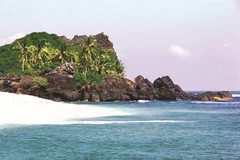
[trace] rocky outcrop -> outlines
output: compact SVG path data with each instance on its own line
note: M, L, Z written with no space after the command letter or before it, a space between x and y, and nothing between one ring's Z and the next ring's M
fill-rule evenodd
M102 32L103 33L100 33L96 35L92 36L92 37L96 39L96 45L101 48L107 49L111 49L115 50L113 48L113 44L109 39L109 37ZM59 37L66 41L78 46L81 48L84 47L85 43L86 43L88 38L90 38L86 35L75 35L73 39L71 40L70 40L63 36Z
M79 100L79 94L76 87L75 82L75 74L73 66L71 63L66 63L62 65L57 67L56 69L52 70L49 68L45 69L42 71L31 76L27 75L22 75L19 79L11 77L11 78L6 77L3 81L2 85L0 85L0 90L2 91L21 94L27 94L37 96L43 98L50 99L58 101L74 101ZM46 85L48 86L41 86L35 89L32 85L33 79L37 77L40 77L46 79L48 84Z
M137 99L144 99L142 100L148 99L153 100L155 99L156 91L155 92L153 84L148 80L149 79L143 77L143 76L140 75L138 76L134 79L134 89L136 93L137 97L134 98Z
M87 85L81 88L80 92L82 96L81 99L87 101L114 101L119 100L117 101L142 100L176 100L180 99L185 100L230 100L233 98L229 92L206 92L201 94L195 95L191 93L184 92L181 87L173 83L173 82L169 76L165 76L161 78L157 78L153 83L147 79L140 75L135 78L134 83L130 80L120 76L114 76L108 75L101 84L96 85L92 86Z
M79 48L83 48L85 45L87 41L88 37L87 35L82 35L78 36L80 35L75 35L74 38L69 42L75 45L81 47Z
M113 43L109 40L109 37L102 32L103 33L96 34L98 35L94 35L91 37L95 38L96 42L96 45L100 48L102 48L106 50L112 49L110 50L114 51L116 58L117 58L116 52L115 51L113 47ZM71 40L67 39L66 37L62 36L60 38L68 42L69 43L70 43L79 47L82 48L84 47L89 37L86 35L75 35L73 39Z
M165 76L161 78L157 78L154 82L154 87L157 91L156 99L161 100L165 100L165 99L169 100L173 100L182 99L184 96L185 98L185 92L177 85L175 85L169 76Z
M14 77L16 76L9 74L11 75L2 75L0 78L0 91L14 93L17 91L18 85L20 81L21 78L19 77Z
M46 92L48 95L48 97L52 97L49 99L55 99L65 101L73 101L78 99L79 97L75 83L75 73L74 69L73 64L69 63L66 63L58 67L52 71L48 73L45 73L42 77L46 78L48 82L48 86L45 88Z
M59 38L69 43L70 43L71 40L66 37L67 36L61 35L63 36L58 36L58 38Z
M0 90L1 91L16 93L28 94L40 97L54 100L59 101L75 101L79 100L90 101L120 101L145 100L176 100L180 99L185 100L199 100L203 101L214 100L232 100L233 98L231 94L227 91L219 92L206 92L199 94L188 93L183 91L180 86L174 84L169 76L165 76L157 79L152 83L146 78L140 75L135 78L134 82L130 80L119 75L117 76L109 75L105 77L102 83L95 85L84 85L81 89L77 89L75 83L75 72L72 63L66 63L53 70L48 68L32 76L24 75L20 77L15 77L11 75L6 76L2 78L0 77L1 81ZM40 77L46 79L48 83L46 86L41 86L35 89L32 85L32 82L35 77Z
M209 101L227 100L232 100L233 98L231 94L227 91L216 92L212 92L208 91L209 92L206 92L192 96L192 98L190 99L194 100Z
M120 76L113 76L109 75L105 77L102 83L97 85L91 86L87 85L81 88L79 92L80 92L82 96L82 100L89 101L117 101L115 100L127 101L138 98L133 96L135 95L136 97L134 90L134 83L131 81L127 79Z
M113 49L114 51L113 47L113 43L109 40L109 37L102 32L103 33L96 34L98 35L93 36L96 40L97 41L97 45L101 48L108 49Z

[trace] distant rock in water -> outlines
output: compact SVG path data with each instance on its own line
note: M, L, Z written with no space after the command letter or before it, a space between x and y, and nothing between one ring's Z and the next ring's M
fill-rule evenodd
M233 98L231 94L227 91L217 92L213 92L207 91L209 92L203 92L205 93L198 94L194 96L193 95L191 99L194 100L210 101L226 100L232 100Z

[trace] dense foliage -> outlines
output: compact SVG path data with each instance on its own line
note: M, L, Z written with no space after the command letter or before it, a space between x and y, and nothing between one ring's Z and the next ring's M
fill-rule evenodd
M34 32L22 38L18 39L11 44L0 47L0 74L11 73L17 74L24 73L30 74L48 67L54 68L58 65L62 64L66 62L71 62L74 64L77 75L76 80L78 85L80 86L88 82L93 81L93 83L98 83L97 81L101 79L104 75L111 74L123 74L124 70L123 64L116 58L115 52L111 49L107 49L101 48L96 45L96 40L93 36L88 37L85 43L81 48L74 44L70 43L54 34L50 34L43 32L38 33Z
M21 73L20 66L21 65L17 55L19 54L14 50L11 48L13 48L13 44L9 44L11 45L7 45L0 47L0 74L3 73L12 73L19 74Z

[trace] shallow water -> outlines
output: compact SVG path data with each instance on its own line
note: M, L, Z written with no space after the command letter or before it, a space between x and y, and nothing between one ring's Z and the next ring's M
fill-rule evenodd
M34 106L28 103L15 112L17 105L12 105L10 110L6 108L7 101L0 107L2 116L0 128L0 159L69 159L145 159L214 159L239 159L240 155L240 100L237 96L234 101L222 102L179 101L155 101L151 102L145 101L136 102L88 103L84 103L65 104L42 100L37 101L32 96ZM15 97L16 102L29 99L28 95L27 97ZM0 98L4 96L8 97L10 95L0 95ZM15 122L7 117L15 118ZM35 108L38 112L34 111ZM10 114L3 116L5 114Z

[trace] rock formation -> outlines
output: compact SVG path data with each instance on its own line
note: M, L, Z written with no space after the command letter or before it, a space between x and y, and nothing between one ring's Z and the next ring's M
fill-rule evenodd
M96 39L96 45L100 48L106 49L107 50L112 49L110 50L114 51L116 57L117 59L117 55L113 47L113 43L109 40L109 37L102 32L103 33L100 33L96 35L92 36L92 37ZM66 41L67 41L67 42L80 47L81 48L83 48L86 43L88 38L90 38L86 35L75 35L73 39L71 40L67 39L67 38L63 36L59 37L63 39Z
M176 100L180 99L185 100L230 100L233 98L229 92L207 92L200 94L195 95L191 93L187 93L182 90L178 85L174 84L169 76L165 76L161 78L157 78L153 83L147 79L140 75L136 77L134 83L130 80L120 76L115 76L107 75L101 84L92 86L85 86L81 88L79 92L80 92L82 96L81 99L87 101L114 101L118 100L121 101L138 100L142 99L143 100Z
M22 94L27 94L37 96L43 98L50 99L58 101L74 101L79 100L79 94L76 87L75 82L75 74L73 66L71 63L66 63L62 65L53 70L49 68L47 68L42 71L31 76L27 75L22 75L21 77L15 78L7 76L4 78L3 82L0 86L0 91L15 93ZM35 77L40 77L46 79L48 83L48 85L43 87L35 88L32 87L32 82Z
M153 83L146 78L140 75L135 78L134 82L130 80L119 75L118 76L108 75L106 76L101 84L93 85L86 85L79 89L76 88L75 79L75 74L73 66L71 63L66 63L53 70L48 68L32 76L24 75L20 77L15 77L12 75L7 75L3 78L2 76L2 82L0 86L0 91L4 91L6 92L27 94L58 101L78 101L76 100L85 101L120 101L145 100L176 100L180 99L185 100L199 100L203 101L212 100L233 100L232 96L229 92L225 91L221 92L206 92L199 94L187 93L182 90L181 87L173 83L173 82L169 76L165 76L161 78L157 78ZM35 77L41 77L47 79L48 85L43 87L35 88L32 87L32 82Z

